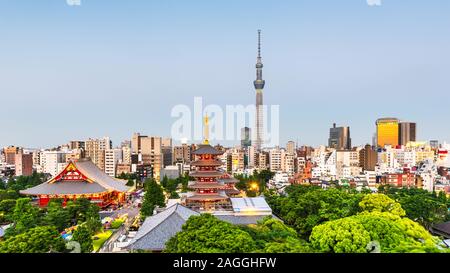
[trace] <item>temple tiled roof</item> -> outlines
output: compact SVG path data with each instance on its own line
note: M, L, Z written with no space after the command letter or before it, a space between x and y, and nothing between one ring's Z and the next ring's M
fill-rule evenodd
M432 231L434 234L442 236L448 239L450 239L450 221L442 223L439 224L436 224L432 226Z
M127 249L134 250L164 251L167 241L177 233L181 231L184 223L192 216L199 216L200 213L183 206L179 204L175 204L164 211L153 216L147 217L146 219L134 238L127 247ZM212 214L216 217L221 220L237 225L243 225L256 224L257 222L270 215L241 215L241 216L230 214ZM275 219L279 219L272 215Z
M215 182L195 182L188 185L188 188L197 189L225 189L225 185Z
M229 177L225 178L221 178L217 179L218 182L227 183L225 184L238 183L239 181L239 180L233 177Z
M195 178L198 177L210 177L214 178L223 176L223 172L215 171L194 171L196 172L191 172L189 175Z
M193 194L195 195L186 198L187 200L192 201L206 201L221 200L225 200L229 199L229 197L217 194Z
M97 183L91 183L83 181L71 181L69 182L56 182L51 184L47 182L41 184L32 188L20 191L21 194L28 195L54 195L59 194L63 195L88 194L94 194L108 192L108 190Z
M234 188L226 188L224 189L227 194L240 194L240 191L238 189Z
M19 192L25 195L45 195L62 194L71 195L80 194L78 195L87 194L95 194L112 191L123 192L127 192L130 188L120 181L107 175L102 171L89 159L81 159L76 162L71 162L78 172L89 179L85 180L55 180L55 178L60 177L61 173L50 180L31 188Z
M110 190L121 192L127 192L130 188L120 181L114 178L109 176L97 167L91 160L87 159L82 159L74 163L76 167L89 178L98 183L102 186Z
M219 151L210 145L206 144L201 144L203 145L199 145L198 149L193 152L194 155L208 155L206 154L215 155L221 155L224 153L220 151Z
M192 216L197 216L201 214L179 204L175 204L164 211L153 216L147 217L140 229L138 231L135 238L130 243L127 248L134 250L138 249L142 250L161 251L165 249L166 242L178 232L182 230L182 225Z
M206 166L210 166L217 167L223 165L221 161L217 160L197 160L199 161L191 162L192 167L193 166L199 167Z

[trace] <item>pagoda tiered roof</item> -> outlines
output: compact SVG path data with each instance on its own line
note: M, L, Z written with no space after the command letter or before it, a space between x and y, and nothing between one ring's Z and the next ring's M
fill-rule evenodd
M210 166L214 167L218 167L224 164L219 160L199 160L197 161L191 162L190 166L201 167L206 167Z
M195 182L191 184L189 184L188 188L195 189L225 189L226 187L225 185L215 182Z
M81 160L69 162L65 169L53 178L39 185L19 192L25 195L83 195L105 193L114 191L119 192L127 192L130 188L128 187L122 182L107 175L102 171L89 159L79 159Z
M240 194L240 191L238 189L234 188L226 188L224 189L227 194Z
M228 196L224 196L219 194L194 194L193 196L187 197L188 200L193 201L213 201L228 200L229 198Z
M239 180L235 178L230 176L231 177L224 177L217 179L217 181L222 183L229 184L234 184L239 182Z
M193 152L194 155L222 155L223 153L223 152L216 149L210 145L208 144L202 144L200 145L199 145L198 149Z
M202 178L200 177L207 178L217 178L223 176L223 172L217 171L196 171L189 174L189 175L195 178Z

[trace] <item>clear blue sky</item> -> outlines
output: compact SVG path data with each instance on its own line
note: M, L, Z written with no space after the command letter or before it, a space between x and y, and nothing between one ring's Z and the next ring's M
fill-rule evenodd
M331 123L350 126L354 145L370 143L376 119L385 115L418 122L418 137L423 140L436 139L450 141L450 106L450 0L383 0L380 7L370 7L365 0L294 0L290 1L240 0L151 0L82 0L79 8L67 5L65 0L0 0L0 146L13 144L28 147L47 147L90 137L110 136L116 144L136 131L152 135L169 135L174 119L170 117L171 108L177 104L193 105L193 96L202 96L207 104L249 104L254 102L253 81L255 77L256 29L263 29L263 53L266 103L281 105L281 143L298 138L301 144L317 145L326 143Z

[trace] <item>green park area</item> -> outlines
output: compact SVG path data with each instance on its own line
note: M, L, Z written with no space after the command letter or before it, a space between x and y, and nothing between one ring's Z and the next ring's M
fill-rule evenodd
M107 230L107 231L100 233L97 234L92 237L93 241L93 251L96 252L100 249L107 240L111 237L113 233L111 230Z

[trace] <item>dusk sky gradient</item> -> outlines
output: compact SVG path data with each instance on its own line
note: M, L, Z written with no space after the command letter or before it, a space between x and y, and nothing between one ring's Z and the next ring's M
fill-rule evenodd
M333 123L350 126L354 145L371 143L377 118L391 116L418 123L418 140L450 140L450 0L384 0L379 7L369 6L365 0L294 0L290 1L260 0L157 0L81 0L81 6L68 6L65 0L0 0L0 146L14 145L37 148L53 147L72 140L110 136L116 145L136 132L152 135L169 136L174 119L170 115L172 107L178 104L193 105L195 96L202 96L205 104L253 104L255 99L256 29L263 29L264 97L266 104L279 104L281 117L280 132L282 146L289 140L299 140L299 144L314 145L327 144L328 131Z

